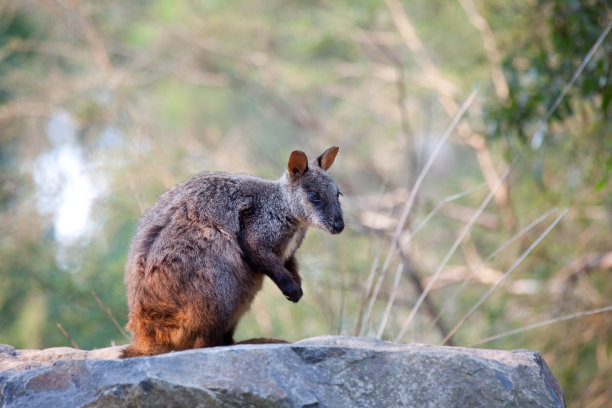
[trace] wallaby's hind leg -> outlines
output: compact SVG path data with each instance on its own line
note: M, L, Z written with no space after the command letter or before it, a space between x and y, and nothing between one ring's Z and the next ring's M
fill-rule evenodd
M197 336L193 346L193 348L199 348L219 346L225 346L234 344L233 335L236 327L231 327L233 328L228 329L225 333L220 336L213 333L213 336L209 335L201 335Z
M165 305L158 305L154 306L139 307L130 314L130 320L127 327L134 335L133 339L130 345L124 350L123 357L129 357L148 356L166 353L175 350L179 350L190 348L193 341L193 336L185 326L185 316L175 306Z
M196 337L194 342L192 348L204 348L211 347L229 345L233 343L226 343L223 338L216 336L213 337L204 335L201 335Z
M233 327L227 331L224 335L223 337L223 341L225 345L231 345L235 343L234 339L233 335L234 336L235 327Z
M168 341L162 342L158 341L160 337L168 337L169 332L163 329L161 333L159 332L160 328L159 326L154 329L146 329L146 326L142 324L132 324L130 330L134 332L134 336L131 343L123 352L122 358L138 357L143 356L149 356L171 352L174 349Z
M201 348L215 346L225 346L229 345L250 344L275 344L284 343L288 344L291 343L284 340L271 338L255 338L239 341L241 342L235 342L233 338L235 327L230 329L223 335L221 340L213 341L212 340L202 336L197 338L194 345L194 348Z

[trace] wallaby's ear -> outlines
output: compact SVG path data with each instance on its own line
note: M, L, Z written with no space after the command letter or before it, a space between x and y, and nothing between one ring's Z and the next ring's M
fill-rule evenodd
M303 173L307 171L308 167L308 162L307 157L305 153L301 151L293 151L290 156L288 164L288 171L291 177L300 177Z
M332 146L320 155L317 159L319 165L322 169L327 170L331 167L339 150L339 148L335 146Z

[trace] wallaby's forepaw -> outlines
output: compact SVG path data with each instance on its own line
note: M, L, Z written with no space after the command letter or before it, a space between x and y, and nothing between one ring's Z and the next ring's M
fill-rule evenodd
M281 287L282 292L288 300L289 300L295 303L299 301L303 294L302 288L294 282L292 280L291 283L282 288Z
M300 300L303 295L303 292L301 288L299 286L298 289L290 294L285 294L286 298L291 301L295 303L296 303Z

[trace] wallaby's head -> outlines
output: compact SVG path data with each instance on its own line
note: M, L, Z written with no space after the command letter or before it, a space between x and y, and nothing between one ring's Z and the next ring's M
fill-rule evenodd
M339 147L331 147L309 163L306 155L301 151L292 152L289 159L287 171L284 176L289 194L289 204L293 215L301 221L334 234L340 233L344 227L342 211L339 201L340 191L327 171L333 163L338 152Z

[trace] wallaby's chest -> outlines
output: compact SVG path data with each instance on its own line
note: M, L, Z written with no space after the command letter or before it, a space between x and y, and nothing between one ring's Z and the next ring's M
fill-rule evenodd
M305 228L298 228L288 239L283 250L281 254L282 262L285 262L293 255L300 245L304 237L306 231Z

